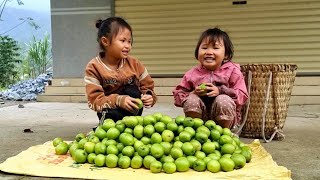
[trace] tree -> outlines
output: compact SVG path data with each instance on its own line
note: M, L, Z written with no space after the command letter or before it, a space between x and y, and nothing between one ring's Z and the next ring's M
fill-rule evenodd
M25 23L27 23L32 27L35 29L39 29L41 27L39 26L34 22L33 18L29 17L24 17L26 18L19 18L20 21L23 21L5 31L0 33L0 36L4 35L16 28ZM9 2L11 2L11 0L3 0L1 4L0 5L0 21L3 21L2 18L1 18L6 5ZM19 5L23 5L23 2L20 0L16 0L16 1L18 4Z
M8 36L0 36L0 88L6 88L10 85L14 83L18 80L19 80L18 73L18 72L15 67L16 67L17 63L21 63L21 60L18 59L19 55L19 49L17 41L16 41Z

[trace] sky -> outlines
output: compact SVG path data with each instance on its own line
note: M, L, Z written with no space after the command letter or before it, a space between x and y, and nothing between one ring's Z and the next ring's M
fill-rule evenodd
M18 4L16 0L8 0L7 4L5 5L8 6L23 9L31 10L36 11L43 11L50 12L50 0L20 0L25 4L23 5L18 5ZM0 2L1 4L3 0L0 0Z

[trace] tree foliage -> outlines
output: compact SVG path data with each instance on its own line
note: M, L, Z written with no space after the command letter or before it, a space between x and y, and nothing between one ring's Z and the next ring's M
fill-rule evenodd
M5 88L19 80L18 72L16 69L16 65L22 61L18 58L20 54L19 53L20 48L19 47L17 41L16 41L8 36L0 36L0 88Z
M0 37L1 36L5 35L14 29L25 23L27 23L36 30L40 28L40 26L36 24L34 20L32 19L34 18L28 17L22 18L22 17L18 19L18 20L22 21L21 22L10 28L5 31L0 33ZM3 0L0 5L0 21L4 21L2 19L2 15L7 3L13 1L11 0ZM24 3L20 0L16 0L17 4L20 5L24 5Z
M23 76L27 76L29 78L35 78L39 75L43 73L46 73L47 68L51 66L52 62L52 58L50 54L51 48L50 44L49 37L50 36L46 35L43 40L37 40L33 35L33 39L28 45L28 52L27 57L23 60L22 67L22 72Z

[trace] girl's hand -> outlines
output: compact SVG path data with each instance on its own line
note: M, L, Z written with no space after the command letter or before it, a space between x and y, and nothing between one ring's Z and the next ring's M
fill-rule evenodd
M145 94L141 96L141 99L143 103L145 108L150 108L151 107L153 102L153 98L152 95L146 94Z
M206 84L207 88L206 88L208 92L206 95L209 97L215 97L219 95L220 93L218 87L212 84L212 83L208 83Z
M130 112L134 112L138 109L140 108L137 105L138 101L136 99L129 96L125 96L125 98L123 104L121 105L121 109L122 108Z

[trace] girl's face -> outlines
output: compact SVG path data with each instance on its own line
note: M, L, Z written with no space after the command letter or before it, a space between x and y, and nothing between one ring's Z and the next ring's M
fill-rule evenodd
M121 28L117 35L112 38L112 42L110 42L106 37L104 45L107 53L107 56L110 58L119 60L122 59L127 58L132 46L131 45L132 41L131 32L126 28Z
M209 38L204 38L199 47L198 56L198 61L207 69L213 71L219 69L225 57L225 49L223 39L220 38L220 39L213 44L213 42L209 42Z

